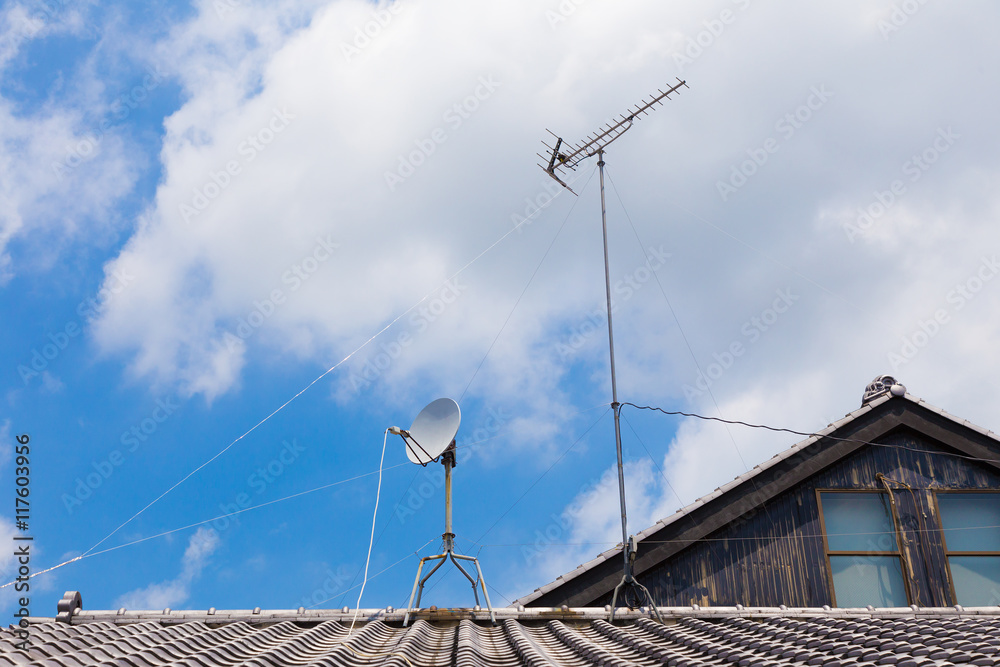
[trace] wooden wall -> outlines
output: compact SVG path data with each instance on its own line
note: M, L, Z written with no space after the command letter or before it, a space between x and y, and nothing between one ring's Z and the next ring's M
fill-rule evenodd
M900 488L893 491L907 550L907 561L912 565L910 603L925 606L953 606L933 490L938 489L1000 489L1000 476L975 462L946 454L934 443L916 434L897 433L881 440L890 447L867 446L718 531L637 577L651 592L658 605L759 606L819 607L833 604L817 503L817 489L864 489L883 492L885 488L876 478L877 473L912 487L913 492ZM609 594L592 603L600 606L611 603ZM931 454L918 452L913 449L940 452Z

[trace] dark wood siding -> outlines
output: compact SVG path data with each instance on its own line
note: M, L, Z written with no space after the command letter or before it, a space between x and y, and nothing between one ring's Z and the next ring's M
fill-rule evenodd
M659 606L720 605L815 607L832 604L816 490L860 489L886 491L876 475L883 474L890 482L901 529L902 547L909 566L910 603L922 606L948 606L953 605L934 495L936 489L1000 489L1000 475L983 465L945 452L932 441L915 433L899 432L881 439L885 446L866 446L744 516L637 576L648 587ZM599 606L610 603L610 594L591 603Z

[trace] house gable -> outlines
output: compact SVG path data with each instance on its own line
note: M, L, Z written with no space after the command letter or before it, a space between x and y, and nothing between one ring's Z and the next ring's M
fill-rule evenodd
M1000 442L992 433L959 420L908 395L897 398L886 393L815 436L801 442L640 534L639 554L635 563L637 577L650 588L658 605L687 604L733 604L815 606L833 603L815 493L818 488L886 490L877 473L913 486L935 484L951 488L1000 489ZM607 603L621 576L620 548L611 550L517 602L533 606L584 606ZM929 558L927 568L940 568L943 550L921 545L918 552L904 554L907 560L918 564L910 584L916 604L953 604L946 574L916 576L924 565L916 556ZM925 497L915 503L893 493L903 508L909 501L913 512L917 506L934 521L930 491L921 491ZM736 539L766 544L754 549L732 546ZM936 452L925 455L902 447Z

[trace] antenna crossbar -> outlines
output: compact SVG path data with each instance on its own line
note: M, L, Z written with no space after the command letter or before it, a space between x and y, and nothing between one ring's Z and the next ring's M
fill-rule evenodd
M595 134L588 134L583 143L573 144L565 141L551 129L547 132L556 138L556 146L550 146L543 141L542 145L549 151L548 157L538 155L548 164L538 164L541 168L567 190L574 192L560 177L568 169L574 170L581 162L602 152L613 142L628 131L636 120L649 114L650 110L681 89L688 87L687 82L677 78L677 83L666 90L655 89L657 93L634 108L629 108L628 116L621 114L617 120L601 127Z
M631 128L635 120L646 115L657 105L662 105L664 99L670 99L670 95L687 86L686 81L677 79L678 83L670 87L665 91L657 89L657 93L634 108L630 108L628 115L620 115L618 120L605 125L593 134L589 134L581 144L570 144L550 131L557 140L555 147L542 143L551 152L546 166L539 165L553 178L565 187L569 188L557 174L566 169L574 170L584 160L600 153Z

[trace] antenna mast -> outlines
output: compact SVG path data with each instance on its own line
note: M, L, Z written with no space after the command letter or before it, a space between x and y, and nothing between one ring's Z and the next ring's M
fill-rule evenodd
M658 89L656 94L616 120L600 128L594 135L575 145L565 143L562 138L549 131L556 139L555 146L544 145L550 152L550 156L538 155L548 164L540 166L550 177L575 194L568 184L559 175L565 176L567 170L574 170L582 161L597 155L600 175L600 185L603 241L612 392L620 502L624 564L623 578L614 591L611 606L611 618L613 622L619 593L624 588L626 592L630 589L640 594L661 622L660 614L648 589L636 580L633 569L637 550L635 537L628 534L620 422L621 407L617 394L612 315L612 307L606 214L604 173L605 163L604 156L606 148L631 128L635 120L645 115L682 87L687 87L686 81L678 79L678 83L664 91Z
M393 426L388 431L401 436L406 444L406 454L410 461L421 466L440 460L445 469L445 531L442 535L442 554L421 558L402 627L407 627L412 612L419 610L425 584L449 559L472 585L476 604L475 611L480 611L478 588L482 589L491 621L495 626L496 620L480 565L476 557L456 554L454 542L456 536L452 527L452 470L457 465L455 437L460 424L461 414L458 404L450 398L440 398L427 405L416 417L409 431ZM473 578L459 561L470 562L475 565L477 577ZM427 575L421 578L421 574L425 564L432 561L438 561Z

